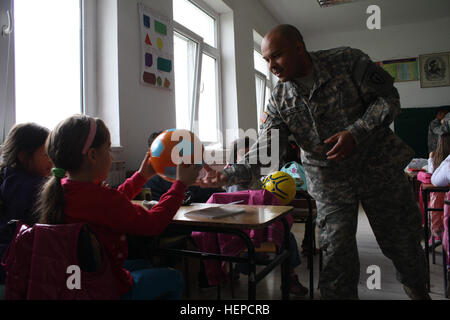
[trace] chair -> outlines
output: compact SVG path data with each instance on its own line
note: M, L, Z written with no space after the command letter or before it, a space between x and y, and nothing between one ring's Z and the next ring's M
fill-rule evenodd
M154 257L158 256L162 256L160 249L177 248L181 247L186 250L190 238L190 234L176 234L167 229L161 235L155 236L142 236L127 234L128 252L128 259L145 259L151 261L152 265L154 264ZM152 198L152 193L150 188L143 188L140 194L134 200L143 200L150 201ZM190 295L189 277L186 276L185 280L186 295L188 299ZM183 257L183 261L186 275L188 275L189 268L187 258ZM144 201L144 206L150 211L151 207L146 206Z
M308 241L308 268L310 271L310 297L312 301L314 292L314 271L313 262L314 256L316 252L315 225L314 221L317 216L317 209L315 201L307 192L303 191L297 191L296 195L292 202L288 205L292 205L294 208L292 215L295 223L305 223L305 237L309 238ZM319 270L322 270L322 254L319 248Z
M120 297L111 268L109 260L105 258L102 248L93 231L85 224L70 224L54 225L36 224L32 228L17 221L17 231L15 236L3 258L7 275L5 287L5 298L9 300L23 300L27 299L38 300L80 300L119 299ZM80 270L79 277L80 288L73 289L69 287L68 282L70 276L69 267L78 266Z
M449 298L450 284L450 271L448 267L450 260L447 253L450 249L450 238L449 234L450 228L450 216L449 218L450 210L450 193L446 193L446 199L444 202L444 234L442 238L442 245L443 267L444 291L445 298ZM446 246L444 242L444 241L446 241Z

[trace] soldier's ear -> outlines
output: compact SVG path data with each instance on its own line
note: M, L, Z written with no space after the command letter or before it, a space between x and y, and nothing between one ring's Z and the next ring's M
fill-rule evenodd
M306 48L303 42L299 40L297 40L296 43L296 48L297 52L299 55L303 55L303 54L306 50Z

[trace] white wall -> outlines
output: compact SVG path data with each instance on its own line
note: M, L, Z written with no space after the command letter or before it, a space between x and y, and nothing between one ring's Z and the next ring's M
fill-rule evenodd
M124 149L122 157L126 162L127 171L138 169L148 149L147 142L148 137L153 131L176 127L175 108L175 96L174 91L163 90L145 86L140 83L140 50L141 50L138 8L138 2L142 2L160 14L169 18L173 18L172 1L166 0L148 0L144 1L128 0L118 0L118 64L120 132L120 142Z
M369 30L353 32L320 34L304 34L305 43L310 51L331 48L341 46L349 46L363 50L375 61L417 57L421 54L436 53L441 52L450 51L450 18L411 24L406 24L389 27L382 27L381 30ZM450 86L433 88L420 88L420 81L412 82L400 82L396 83L401 99L401 108L424 107L450 105Z

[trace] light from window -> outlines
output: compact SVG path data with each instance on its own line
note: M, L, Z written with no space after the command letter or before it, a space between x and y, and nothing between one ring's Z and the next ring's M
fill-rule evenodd
M217 92L217 78L216 76L217 60L203 53L202 58L201 87L200 88L199 116L198 120L199 130L199 137L201 141L208 142L218 142L217 104L218 99Z
M16 114L16 123L35 122L50 129L54 128L57 123L74 114L81 112L80 22L80 0L16 0L14 1L15 37Z
M176 109L176 124L178 129L184 129L191 130L191 114L193 110L194 81L196 58L196 53L198 44L192 40L188 39L177 33L174 33L174 54L176 63L175 64L175 87Z
M173 8L174 20L176 21L197 34L203 38L203 41L213 47L216 47L215 30L215 19L188 0L173 0Z
M269 78L269 71L267 62L266 62L261 54L256 50L254 50L254 68L265 75L268 80Z
M264 107L266 91L267 91L266 86L266 79L261 77L257 74L255 77L256 92L257 112L257 119L258 123L259 123L261 115L263 111Z

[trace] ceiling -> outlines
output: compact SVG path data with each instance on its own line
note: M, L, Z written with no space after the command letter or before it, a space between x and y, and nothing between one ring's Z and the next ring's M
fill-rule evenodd
M286 23L294 25L304 34L316 34L324 31L328 33L363 30L366 29L366 22L370 15L365 12L369 5L378 5L381 10L381 27L402 24L427 21L442 18L450 18L450 0L360 0L356 2L336 5L331 7L321 8L316 0L259 0L262 5L267 8L280 23Z

